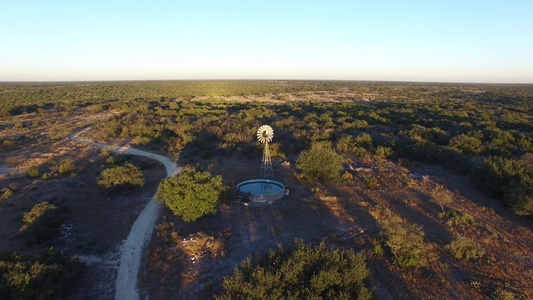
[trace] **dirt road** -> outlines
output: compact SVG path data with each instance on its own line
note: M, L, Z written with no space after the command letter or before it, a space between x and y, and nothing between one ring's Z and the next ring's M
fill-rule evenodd
M143 248L146 246L150 238L158 216L163 205L158 203L153 199L148 203L134 223L130 232L127 238L123 243L120 249L120 261L117 274L115 298L119 300L126 299L139 299L137 288L137 282L140 263ZM118 153L128 154L142 156L159 161L164 164L168 177L180 171L175 162L166 157L145 151L127 147L122 147L97 143L92 141L84 140L77 137L91 128L87 128L69 136L69 139L79 142L87 143L105 148L109 148Z

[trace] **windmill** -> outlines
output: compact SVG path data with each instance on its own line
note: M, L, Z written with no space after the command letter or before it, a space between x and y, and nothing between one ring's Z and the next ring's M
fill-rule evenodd
M288 191L281 182L273 180L273 173L271 157L268 144L272 141L274 133L272 128L267 125L263 125L257 129L257 138L259 142L264 144L264 148L260 174L262 178L256 179L246 180L237 184L236 189L238 196L244 205L253 205L270 204L279 199L283 198Z
M257 137L260 142L265 144L262 161L261 168L261 174L262 178L272 180L273 178L273 172L271 158L269 149L268 145L272 140L274 133L272 128L268 125L262 125L257 132Z

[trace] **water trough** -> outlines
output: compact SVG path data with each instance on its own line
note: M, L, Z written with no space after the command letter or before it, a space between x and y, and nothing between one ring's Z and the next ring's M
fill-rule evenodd
M236 189L239 192L243 199L244 204L268 204L282 198L286 194L286 189L284 185L280 182L274 180L264 179L254 179L241 182L242 183L237 184Z

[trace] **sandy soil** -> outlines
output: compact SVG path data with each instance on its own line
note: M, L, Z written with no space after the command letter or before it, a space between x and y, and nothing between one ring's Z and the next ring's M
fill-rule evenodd
M160 213L162 204L157 203L153 197L140 214L133 226L127 238L123 243L120 249L120 257L118 265L118 272L115 287L115 299L138 299L139 297L137 290L137 281L142 251L150 238L156 221ZM118 153L142 156L159 161L164 164L168 177L180 171L175 163L166 157L141 150L130 148L97 143L79 138L79 136L91 128L87 128L69 136L71 140L90 144L105 148L109 148ZM94 257L86 257L87 262L94 261Z

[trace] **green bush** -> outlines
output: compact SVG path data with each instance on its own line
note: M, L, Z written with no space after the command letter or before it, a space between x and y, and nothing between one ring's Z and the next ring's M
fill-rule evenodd
M294 249L287 249L280 245L275 251L270 250L268 256L253 262L250 257L242 263L240 269L235 269L235 275L224 278L224 294L215 298L221 299L371 299L373 293L365 286L365 281L370 277L370 273L366 266L365 261L361 253L357 254L352 250L341 250L333 248L326 248L324 241L318 246L314 247L305 244L301 241L296 241Z
M355 140L353 136L351 135L345 135L347 136L342 136L337 142L335 148L336 146L336 150L340 153L346 154L350 154L354 153L354 149L356 146Z
M384 245L389 248L393 256L394 263L399 266L405 267L410 266L418 267L419 266L425 266L431 261L435 259L435 255L432 252L432 247L424 242L424 238L425 234L421 227L414 224L409 224L404 220L388 211L388 215L385 219L378 222L378 224L381 229L379 236L384 242Z
M103 188L119 190L127 188L131 188L140 187L144 186L144 178L143 174L138 167L128 163L124 164L126 165L108 168L102 171L100 176L98 179L98 185Z
M440 213L439 214L439 218L444 219L446 219L446 225L453 227L474 225L475 224L474 219L470 214L460 211L449 211L445 213L444 212Z
M510 205L515 212L520 215L529 215L533 214L533 168L531 164L525 161L520 161L498 157L491 157L484 160L482 164L478 167L472 175L472 182L492 196L503 198L508 205Z
M59 173L61 174L72 173L75 171L75 167L73 163L72 159L64 159L61 163L58 169Z
M58 251L51 248L49 250L38 257L34 257L15 253L0 253L0 296L4 299L53 299L66 296L72 291L84 270L84 266L78 259L64 256Z
M342 157L334 152L330 147L329 143L326 144L316 143L312 145L311 149L301 152L296 161L296 167L302 171L304 175L310 178L323 181L335 182L340 179L340 172L342 169Z
M355 141L358 146L363 148L370 152L371 152L374 150L374 146L372 137L368 134L364 133L356 137Z
M53 239L55 235L57 228L63 223L64 217L68 210L67 206L62 206L58 207L47 202L42 202L37 204L28 212L23 214L23 220L24 224L20 229L21 234L25 239L27 245L30 245L34 243L41 243Z
M200 172L193 169L187 169L170 177L159 184L156 196L157 202L163 202L177 215L182 217L185 222L194 221L206 214L215 214L218 201L224 195L227 189L222 183L222 176L218 176L212 177L209 172Z
M375 150L375 152L374 157L379 160L381 160L385 159L391 155L393 151L392 152L392 148L388 147L378 146Z
M368 188L372 190L376 188L377 187L379 183L377 178L373 176L372 176L365 179L365 182Z
M451 253L455 258L460 259L464 258L467 259L475 259L480 258L485 255L485 250L476 242L466 237L458 236L448 245L446 247Z
M525 181L518 183L513 180L506 188L505 192L504 197L507 203L510 204L514 212L519 215L533 215L533 180Z
M40 173L37 168L30 168L27 173L30 178L33 178L40 177Z
M431 197L430 201L437 204L441 207L442 211L443 213L444 211L444 206L447 205L451 204L453 201L453 195L450 191L446 189L441 185L437 185L432 191L431 193Z
M379 244L375 244L373 247L373 251L375 255L379 256L383 256L383 249L381 245Z
M7 187L5 187L0 190L0 200L3 200L8 198L12 196L14 193L12 189Z
M20 232L24 231L36 221L48 212L57 208L54 204L51 204L45 201L37 204L27 213L24 213L23 217L23 221L25 224L20 228Z
M506 187L511 181L519 182L524 181L529 181L533 174L532 168L525 162L499 157L489 157L483 161L483 162L472 174L472 179L473 183L482 189L491 196L502 197Z
M461 134L456 136L450 140L449 144L450 148L458 150L465 154L474 155L482 151L482 142L479 138L469 136L465 134Z

